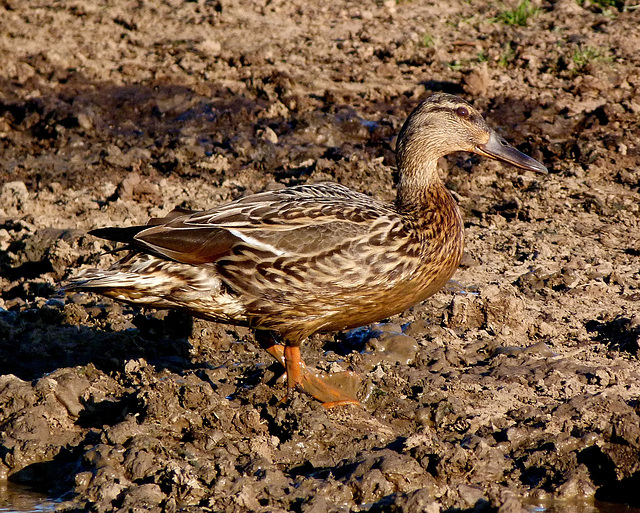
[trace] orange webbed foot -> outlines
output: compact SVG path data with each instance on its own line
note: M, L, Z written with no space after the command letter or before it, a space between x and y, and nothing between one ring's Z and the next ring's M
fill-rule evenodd
M285 367L288 391L287 396L280 402L284 402L295 389L306 393L322 403L325 408L329 409L339 406L352 404L361 406L360 402L355 398L355 394L360 384L360 378L356 373L349 371L341 372L322 377L316 372L308 368L301 358L299 346L287 346L274 343L270 344L263 344L264 349Z

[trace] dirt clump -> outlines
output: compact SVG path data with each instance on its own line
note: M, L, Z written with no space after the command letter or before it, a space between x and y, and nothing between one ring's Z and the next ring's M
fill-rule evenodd
M614 502L640 507L637 491L640 480L640 245L638 241L640 168L640 11L623 2L509 2L351 2L283 1L17 2L0 2L0 377L0 479L37 486L62 499L61 509L94 511L435 512L442 510L520 512L537 501ZM409 111L434 90L458 94L471 101L512 144L549 166L549 176L535 176L476 156L458 155L442 160L442 175L465 215L466 255L453 283L425 303L379 325L330 336L314 336L304 347L304 360L325 372L352 369L362 375L362 408L326 409L301 395L282 408L280 372L248 330L193 319L181 313L143 311L96 296L56 294L61 284L80 269L114 263L113 246L85 234L94 227L141 224L176 207L204 209L251 193L329 179L386 200L394 199L394 140Z

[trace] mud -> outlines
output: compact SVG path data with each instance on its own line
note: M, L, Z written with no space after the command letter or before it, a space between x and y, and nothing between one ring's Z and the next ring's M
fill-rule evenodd
M0 479L31 486L61 499L60 509L93 511L436 512L442 510L519 512L560 499L561 511L579 511L599 501L639 507L640 463L640 244L638 240L640 168L640 11L630 2L533 1L534 11L522 25L510 24L511 3L417 1L354 2L197 0L27 2L3 0L0 13ZM142 223L175 207L204 208L257 191L330 179L384 199L394 198L394 138L410 110L434 90L459 94L473 102L509 141L550 167L544 178L463 153L442 161L442 175L464 211L467 251L454 282L427 302L377 326L329 336L315 336L302 348L305 361L323 371L354 370L361 374L363 406L329 410L302 395L283 408L280 371L246 329L214 324L173 312L142 311L87 294L56 295L59 285L83 267L110 264L112 246L85 234L91 228Z

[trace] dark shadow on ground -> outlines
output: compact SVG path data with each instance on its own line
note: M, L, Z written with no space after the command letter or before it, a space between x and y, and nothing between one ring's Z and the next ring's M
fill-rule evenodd
M92 309L98 318L102 318L105 329L72 324L64 318L73 314L73 308L67 308L66 312L57 308L46 307L15 312L0 311L0 374L13 374L24 380L35 380L59 368L80 366L92 363L99 369L107 373L121 370L126 360L142 358L159 368L178 369L195 368L189 353L191 346L187 340L191 334L193 321L191 316L172 311L163 318L135 313L130 326L120 330L109 322L109 304L97 303Z
M625 505L636 508L640 508L640 495L637 490L640 490L640 471L625 478L609 482L598 489L595 496L597 500L618 504Z
M611 349L627 352L635 355L639 355L640 349L640 327L631 318L624 316L619 316L612 320L608 321L603 321L593 320L588 322L586 326L588 331L595 334L594 340L603 343Z

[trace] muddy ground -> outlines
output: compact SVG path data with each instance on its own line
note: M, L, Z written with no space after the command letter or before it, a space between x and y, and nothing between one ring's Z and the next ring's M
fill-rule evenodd
M1 0L0 15L0 479L36 486L62 498L61 509L103 511L356 512L523 511L538 503L559 498L562 511L584 511L584 503L604 501L640 507L640 244L638 240L640 168L640 11L633 1L537 1L518 19L510 2L463 1L171 0L41 1ZM324 371L353 369L362 375L362 407L325 409L308 397L298 396L287 406L277 405L284 392L280 371L247 330L192 319L184 314L140 310L88 294L56 295L59 285L81 269L113 263L112 246L85 234L92 227L140 224L177 206L203 209L256 191L329 179L390 201L394 196L394 138L411 108L435 90L459 94L474 103L510 142L550 167L544 178L465 153L442 161L442 176L460 204L466 223L466 255L453 283L430 300L381 325L345 334L313 337L302 349L307 362Z

